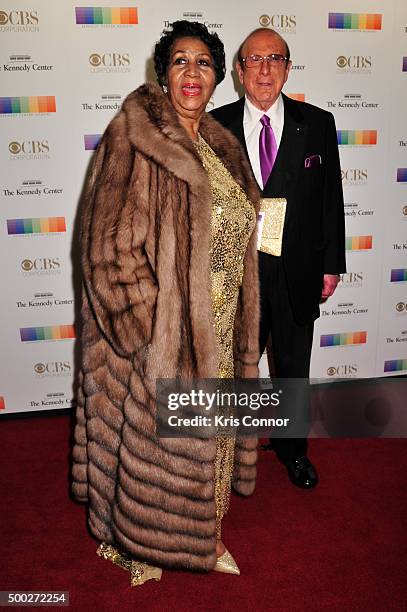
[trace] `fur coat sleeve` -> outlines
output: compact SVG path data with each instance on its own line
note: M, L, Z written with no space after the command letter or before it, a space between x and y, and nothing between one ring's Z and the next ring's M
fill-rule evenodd
M102 331L120 356L129 356L139 349L147 346L151 339L151 331L158 288L153 271L144 250L149 222L149 195L146 189L148 177L144 177L144 188L140 191L134 164L134 150L126 135L125 115L119 115L108 128L98 148L88 186L88 206L84 208L83 222L82 257L85 285L95 316Z

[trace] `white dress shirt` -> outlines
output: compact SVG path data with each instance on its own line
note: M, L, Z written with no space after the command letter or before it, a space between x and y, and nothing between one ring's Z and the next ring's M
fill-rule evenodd
M259 139L262 126L260 122L261 117L265 114L270 118L270 123L273 130L277 145L277 151L280 145L284 123L284 105L281 93L274 104L265 112L257 108L245 96L245 101L243 121L244 134L247 148L252 169L257 182L262 190L264 187L261 173L259 153Z

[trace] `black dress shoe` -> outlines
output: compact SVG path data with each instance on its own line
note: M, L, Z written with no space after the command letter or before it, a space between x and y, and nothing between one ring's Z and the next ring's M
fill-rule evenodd
M314 488L318 483L318 476L315 468L306 456L302 456L285 463L290 481L296 486L301 488L308 489Z

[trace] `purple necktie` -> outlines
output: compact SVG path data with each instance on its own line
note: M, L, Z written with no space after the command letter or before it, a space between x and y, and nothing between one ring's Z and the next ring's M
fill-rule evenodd
M259 153L261 173L263 181L263 187L265 186L272 170L277 153L277 145L273 130L270 124L270 119L266 114L259 120L262 124L259 140Z

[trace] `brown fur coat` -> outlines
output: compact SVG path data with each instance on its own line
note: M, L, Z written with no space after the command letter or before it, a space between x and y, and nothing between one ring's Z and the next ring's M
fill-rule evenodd
M151 398L157 377L217 377L216 339L213 326L210 291L209 258L211 195L208 179L191 140L179 123L172 107L157 85L146 84L128 96L121 111L109 125L98 147L87 187L83 212L82 239L84 285L83 312L83 359L73 455L73 494L78 500L89 502L89 522L92 533L99 539L117 545L135 557L159 566L209 570L215 565L214 440L186 439L159 439L155 434L155 403ZM235 373L239 377L256 377L258 356L258 289L255 232L246 252L244 276L234 328ZM206 113L200 123L200 132L254 202L259 195L237 140ZM255 488L256 439L237 440L233 487L245 496Z

